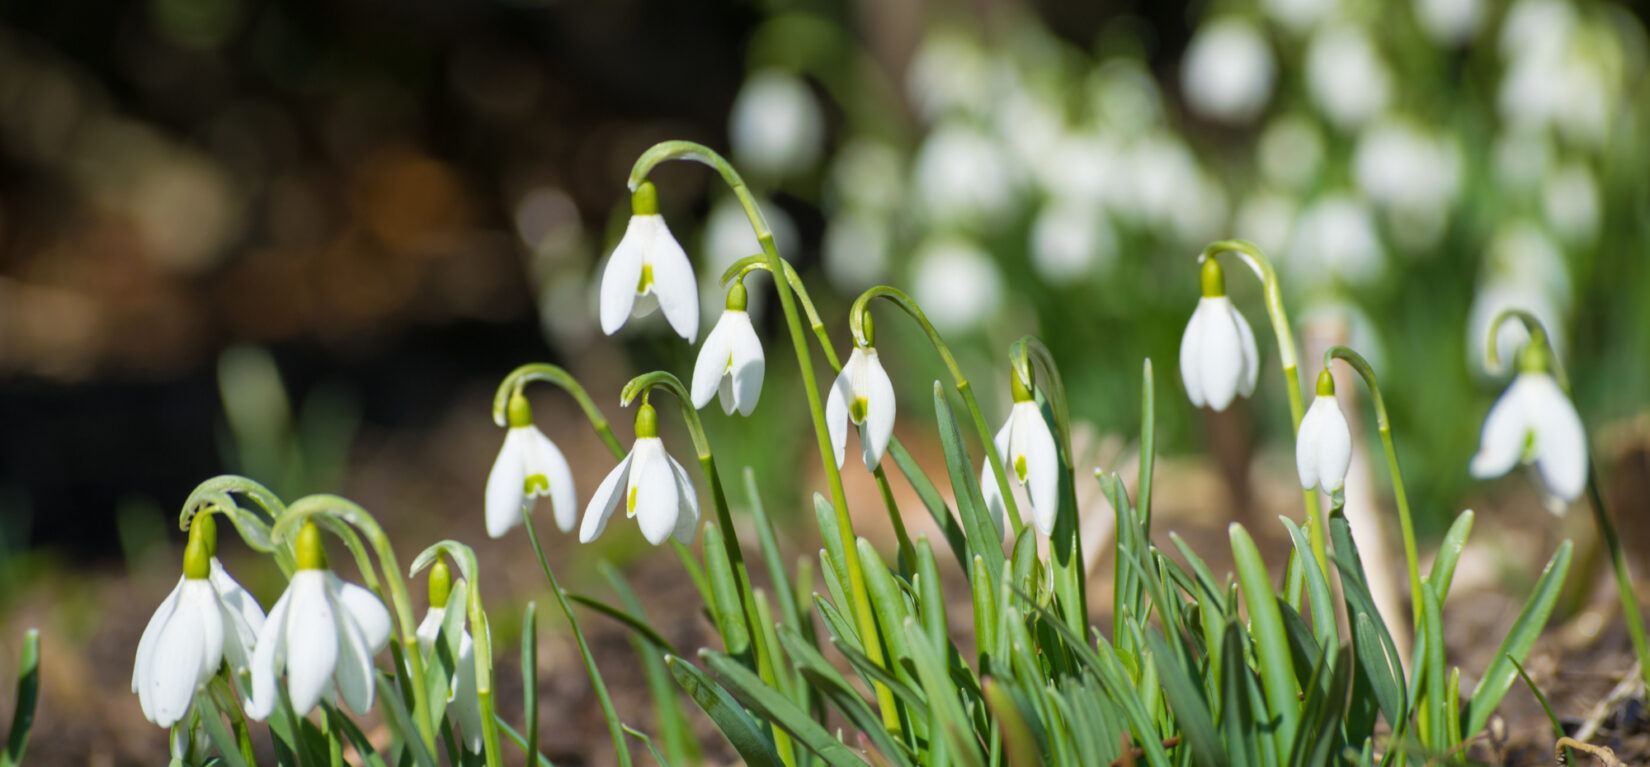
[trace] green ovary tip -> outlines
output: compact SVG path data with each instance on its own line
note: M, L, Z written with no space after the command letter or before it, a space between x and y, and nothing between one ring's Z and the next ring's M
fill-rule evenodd
M1201 286L1202 296L1206 298L1217 298L1225 295L1223 270L1216 259L1211 256L1203 261L1201 269Z
M531 408L522 392L517 391L511 395L507 405L508 424L510 428L520 428L532 425Z
M183 574L187 579L206 579L210 573L210 562L215 550L215 523L211 522L209 513L202 513L196 517L191 525L184 557Z
M657 189L653 183L644 180L632 194L632 201L633 215L658 215Z
M301 570L309 570L326 569L327 563L325 551L321 534L318 528L313 522L305 521L298 531L295 548L296 569Z
M1329 369L1326 366L1319 374L1316 384L1316 395L1323 396L1333 397L1335 394L1335 385L1333 377Z
M429 604L431 608L445 608L450 596L452 583L451 572L443 557L438 557L431 567L428 584L428 590Z

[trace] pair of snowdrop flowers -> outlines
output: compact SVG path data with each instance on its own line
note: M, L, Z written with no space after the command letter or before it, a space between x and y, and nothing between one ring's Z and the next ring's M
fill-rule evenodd
M242 693L247 714L260 721L272 714L278 702L277 677L285 670L288 695L294 709L303 716L334 690L358 715L371 709L375 684L373 658L389 642L390 617L382 602L367 589L343 582L327 568L319 531L307 521L299 530L296 546L297 572L267 617L248 593L225 572L215 556L215 530L209 510L196 517L191 527L181 582L156 611L140 640L134 665L133 686L145 716L152 722L168 728L185 719L197 694L227 661L232 677L239 686L250 671L250 694Z

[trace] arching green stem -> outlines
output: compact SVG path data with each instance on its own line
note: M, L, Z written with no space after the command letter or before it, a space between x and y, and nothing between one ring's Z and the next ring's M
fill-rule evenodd
M1297 353L1291 327L1283 302L1275 271L1263 252L1252 243L1241 240L1222 240L1209 244L1198 257L1199 264L1224 252L1235 253L1248 266L1262 284L1265 303L1276 338L1292 419L1293 430L1297 432L1305 412L1298 372ZM1321 512L1317 490L1303 490L1309 525L1310 543L1320 566L1328 572L1330 567L1325 542L1325 521Z
M507 425L507 406L512 395L519 394L528 382L543 381L552 383L566 391L574 398L599 436L614 455L622 458L625 452L621 444L614 434L605 416L595 404L583 387L564 369L548 363L530 363L518 367L504 378L497 389L492 409L494 422L501 427Z
M479 585L479 565L472 549L466 545L450 539L440 541L427 548L417 556L409 568L407 577L412 578L444 554L457 564L461 575L468 583L466 611L472 630L472 642L478 694L483 730L484 747L488 767L502 767L502 754L495 714L496 707L492 688L493 676L492 649L490 625L481 600Z
M1596 464L1588 450L1588 492L1596 524L1609 552L1618 587L1618 595L1627 627L1640 665L1642 678L1650 685L1650 645L1641 611L1638 604L1630 570L1613 521L1607 509L1598 483ZM1532 343L1544 348L1551 373L1565 393L1569 394L1569 381L1544 326L1532 313L1519 309L1508 309L1499 314L1490 322L1486 352L1490 370L1495 371L1502 369L1495 342L1500 326L1509 319L1518 319L1526 329Z
M856 624L868 655L874 663L886 667L876 623L855 542L855 535L844 489L825 421L823 400L789 283L785 280L774 280L775 286L797 358L816 438L817 447L829 485L846 566ZM743 179L727 160L706 146L686 141L665 141L648 148L635 162L628 181L629 189L635 190L659 163L675 160L689 160L707 165L719 173L745 212L772 273L783 273L784 264L774 243L772 232ZM899 730L892 692L879 683L876 690L883 720Z
M1418 563L1418 554L1410 508L1395 451L1389 418L1382 394L1371 366L1362 356L1348 347L1336 345L1324 352L1324 367L1328 369L1333 359L1339 359L1348 364L1364 381L1370 393L1377 420L1377 428L1382 440L1392 480L1404 544L1411 596L1412 612L1412 630L1416 633L1420 632L1424 600Z
M388 538L373 516L358 504L336 495L317 494L301 498L291 504L273 526L272 537L278 544L294 534L303 521L313 516L331 517L347 524L359 531L371 545L378 559L383 578L391 597L401 637L402 647L407 648L406 659L414 701L413 717L420 736L431 753L436 753L436 723L431 721L422 659L418 651L418 642L411 604L399 564Z
M785 279L805 314L811 330L819 341L820 347L834 371L839 370L841 366L823 322L798 274L789 262L782 262ZM754 271L770 271L765 254L757 254L740 259L725 270L720 281L724 289Z
M1007 475L995 447L994 437L973 393L971 385L940 335L914 300L898 289L888 286L877 286L867 290L857 298L850 311L849 323L857 345L866 348L872 344L866 329L869 301L878 298L888 300L914 319L921 327L953 377L957 389L970 413L995 479L1003 490L1002 495L1006 512L1016 537L1022 535L1024 525L1012 493L1008 492Z

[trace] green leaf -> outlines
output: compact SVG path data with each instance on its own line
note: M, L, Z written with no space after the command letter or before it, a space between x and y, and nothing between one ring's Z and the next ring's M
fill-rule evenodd
M850 684L846 678L796 632L787 626L779 629L779 641L800 669L805 680L821 692L861 731L867 735L884 757L899 765L910 765L905 748L891 737L878 716Z
M495 722L501 731L519 747L523 749L524 754L531 753L527 748L527 743L522 735L495 713ZM540 753L535 755L536 761L540 767L554 767L553 763Z
M1384 629L1367 612L1358 612L1355 617L1354 642L1353 646L1356 658L1364 672L1365 678L1372 686L1375 699L1391 727L1396 728L1407 719L1409 709L1395 650L1381 638L1379 632Z
M710 718L746 764L758 767L782 767L769 735L726 690L690 663L677 656L667 655L665 660L677 682Z
M1572 543L1565 539L1544 569L1523 609L1499 647L1490 666L1486 669L1469 701L1465 725L1461 733L1462 740L1477 735L1510 687L1516 674L1516 661L1521 664L1544 627L1556 603L1571 561Z
M725 647L729 653L738 656L748 656L751 652L750 646L751 636L742 605L730 555L725 547L722 533L714 522L706 522L703 527L703 552L707 577L709 581L713 598L712 605L715 619Z
M1441 603L1447 599L1455 570L1471 530L1475 514L1470 510L1465 510L1457 517L1444 538L1436 556L1432 569L1427 579L1438 596Z
M672 644L642 618L637 617L594 598L585 595L567 592L566 596L571 601L586 607L627 627L652 646L665 653L676 654L676 650ZM743 627L744 621L740 617L738 626ZM707 523L707 530L715 525ZM733 609L739 610L736 604Z
M1007 744L1009 765L1033 765L1043 763L1024 713L1002 686L994 680L987 679L983 688L985 699L991 713L1000 726L1004 740Z
M527 733L523 747L527 755L538 754L539 725L536 602L528 601L523 614L521 644L521 669L523 689L523 726Z
M1290 767L1314 767L1332 763L1344 744L1341 725L1351 683L1353 666L1350 648L1344 644L1338 647L1326 646L1310 677L1301 730L1291 751Z
M1305 575L1305 580L1311 611L1314 635L1319 645L1334 645L1338 640L1336 614L1326 574L1320 566L1304 530L1286 516L1279 516L1280 521L1286 526Z
M329 705L326 709L330 726L336 731L341 731L349 742L363 758L367 764L377 767L386 767L383 757L378 754L368 738L353 721L334 706Z
M1225 767L1229 764L1225 749L1204 695L1202 685L1194 680L1195 669L1188 669L1181 665L1182 656L1172 651L1164 638L1155 628L1150 628L1146 635L1164 693L1182 735L1188 744L1195 762L1202 767Z
M222 714L211 699L211 695L207 693L198 693L195 698L195 704L199 711L200 720L205 728L210 742L224 763L232 767L248 767L241 753L237 742L224 723Z
M1005 562L1002 545L1002 534L990 519L976 475L977 470L972 463L956 420L940 383L936 381L934 385L934 403L939 433L948 471L963 527L967 533L967 544L970 555L984 557L992 583L999 583Z
M899 441L891 437L887 452L917 495L937 526L942 532L954 556L966 575L968 570L966 563L970 556L964 531L941 494Z
M1221 656L1220 698L1221 702L1220 721L1221 734L1225 740L1228 755L1234 767L1250 767L1262 764L1259 744L1257 737L1265 725L1261 719L1271 720L1264 708L1259 708L1260 718L1251 702L1257 699L1254 677L1245 661L1242 632L1235 620L1227 623L1222 633Z
M941 732L929 734L931 738L943 737L953 755L972 767L983 765L979 742L975 737L968 717L957 694L957 690L938 655L923 640L920 626L908 619L902 627L892 628L888 633L896 633L902 630L908 638L917 675L930 706L935 728Z
M382 705L390 714L385 720L395 736L411 753L415 762L423 767L436 767L436 760L426 747L415 726L399 693L381 673L377 678L378 697ZM308 720L299 720L302 724Z
M621 725L623 730L628 734L642 741L645 746L652 755L660 767L670 767L670 764L655 746L651 738L646 734L627 725Z
M3 756L0 756L0 765L11 767L21 764L27 747L38 699L39 681L39 630L30 628L24 635L22 651L18 669L18 679L14 701L15 708Z
M752 516L765 565L780 609L780 614L787 626L801 626L801 614L792 588L788 570L785 566L775 533L761 500L754 470L747 466L743 474Z
M700 759L697 740L677 697L664 656L667 651L638 636L632 639L633 647L642 661L642 669L656 715L658 727L663 737L665 753L678 764L696 763ZM646 624L645 612L639 599L618 568L606 560L598 561L598 568L614 591L627 614Z
M1273 740L1278 752L1285 753L1293 742L1299 718L1298 685L1293 669L1286 630L1265 565L1251 537L1241 525L1234 523L1228 527L1239 582L1248 610L1261 681L1270 714L1279 719Z
M766 684L755 674L728 655L707 649L700 650L700 656L734 696L754 711L791 735L800 744L834 767L856 767L866 762L834 737L804 711L776 690Z
M1440 602L1430 584L1423 582L1421 586L1423 605L1421 633L1425 636L1425 654L1418 665L1418 674L1425 678L1424 693L1417 695L1420 716L1427 725L1422 731L1428 736L1422 743L1436 752L1448 752L1453 745L1446 731L1449 702L1445 696L1446 674Z

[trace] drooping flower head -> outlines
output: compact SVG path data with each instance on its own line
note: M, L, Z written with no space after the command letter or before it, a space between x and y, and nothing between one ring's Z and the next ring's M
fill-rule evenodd
M248 667L258 631L263 627L265 616L258 604L224 569L215 555L216 533L210 510L197 515L191 524L181 580L156 611L139 640L131 685L147 720L167 728L186 717L196 692L212 678L226 659L237 683Z
M765 360L763 349L746 310L747 294L742 282L732 286L727 293L726 310L704 342L694 368L691 391L695 409L706 407L713 395L718 395L724 412L730 415L737 410L741 415L749 416L757 404L764 376Z
M252 659L252 695L245 712L254 719L263 720L273 713L280 697L276 686L281 672L286 672L287 692L294 710L301 717L312 711L329 691L335 691L352 711L363 715L373 706L375 672L373 657L387 645L391 630L390 614L376 595L361 586L344 582L328 569L320 532L312 521L303 522L296 537L296 571L265 622Z
M1051 535L1055 524L1059 501L1059 478L1060 466L1055 438L1029 387L1022 381L1017 373L1010 374L1014 403L1008 420L994 438L994 447L1002 461L1007 477L1028 488L1036 528L1046 536ZM981 485L988 509L1000 535L1006 532L1004 490L996 481L988 458L982 466Z
M644 399L637 412L635 423L636 438L631 451L605 478L589 502L580 531L580 542L589 543L601 535L610 516L622 501L628 518L635 518L645 538L653 545L660 545L673 536L683 544L691 544L696 535L699 518L699 508L696 492L683 467L667 453L658 435L656 411Z
M1533 464L1543 483L1554 496L1567 503L1578 499L1586 485L1588 458L1585 430L1576 409L1549 369L1550 362L1544 343L1530 342L1521 354L1518 375L1493 406L1485 420L1479 452L1471 460L1470 471L1476 478L1485 479L1501 476L1520 463Z
M530 406L519 390L509 398L507 410L509 428L503 445L488 476L485 497L485 516L487 533L497 539L522 522L523 514L531 510L538 497L549 496L557 525L563 532L572 531L577 515L576 494L569 464L559 449L533 424Z
M874 470L880 462L892 433L895 411L895 400L892 385L879 359L869 321L866 326L867 346L856 346L833 384L828 396L825 417L838 468L843 464L848 421L858 425L864 462L868 470Z
M644 316L660 309L675 332L691 343L696 339L699 321L697 283L689 260L658 211L656 190L651 182L643 182L632 195L633 213L625 232L605 266L600 286L599 311L602 330L608 335L616 333L631 316Z
M482 753L484 745L484 737L478 692L473 637L459 618L459 637L446 711L461 732L464 745L472 753ZM452 579L450 571L443 558L438 557L431 567L428 584L429 608L416 633L420 650L428 662L433 659L433 651L447 618L447 604L451 595Z
M1252 395L1258 376L1258 354L1254 335L1249 325L1225 294L1223 273L1215 257L1204 259L1201 269L1202 296L1183 336L1180 352L1181 376L1189 398L1196 407L1206 406L1222 412L1238 394L1246 397Z
M1336 493L1343 489L1351 458L1351 439L1349 427L1336 399L1333 377L1326 367L1318 377L1316 389L1317 395L1301 421L1297 437L1296 454L1298 474L1303 489L1321 488L1325 493Z

